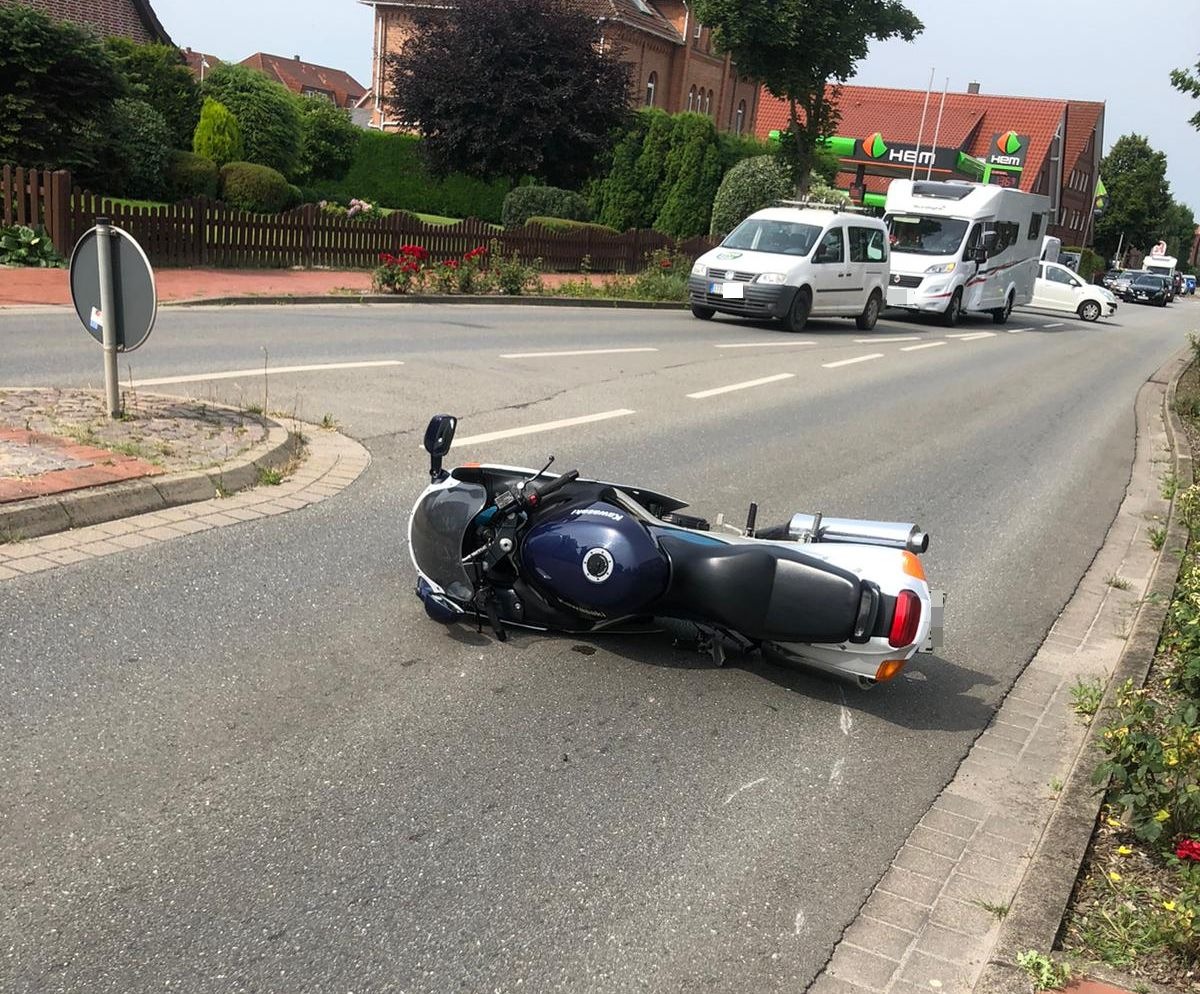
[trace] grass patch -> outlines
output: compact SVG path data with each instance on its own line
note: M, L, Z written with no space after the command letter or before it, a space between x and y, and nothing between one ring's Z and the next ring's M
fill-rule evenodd
M1077 678L1075 685L1071 688L1072 710L1077 716L1086 719L1085 723L1089 723L1098 711L1103 697L1104 689L1102 682L1097 678L1086 681L1081 678Z
M274 468L260 467L258 470L258 484L261 486L277 486L281 484L285 477L282 471Z
M1161 550L1165 542L1167 532L1165 527L1157 526L1149 530L1148 537L1149 542L1155 551Z
M1047 956L1032 949L1017 955L1016 962L1028 975L1033 982L1035 990L1055 990L1063 988L1071 980L1072 972L1069 964L1056 962Z
M1120 590L1129 590L1131 586L1130 581L1123 577L1117 574L1111 574L1105 578L1105 583L1112 588Z

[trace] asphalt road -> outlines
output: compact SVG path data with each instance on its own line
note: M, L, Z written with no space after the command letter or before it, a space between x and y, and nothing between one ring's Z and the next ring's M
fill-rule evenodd
M1017 314L1005 329L975 318L956 330L892 319L865 336L846 322L817 322L804 333L661 312L478 306L164 309L150 342L121 365L125 381L288 366L397 361L401 364L267 374L266 404L317 422L328 413L372 451L373 466L348 492L306 510L8 582L0 590L0 797L0 988L9 991L731 991L802 991L1036 648L1101 543L1130 475L1135 392L1195 326L1192 300L1164 310L1123 307L1113 322ZM769 522L800 510L920 522L934 536L926 571L949 595L945 650L916 660L903 680L865 692L754 660L721 670L658 639L518 637L508 644L428 622L415 599L403 533L408 509L424 482L423 425L437 409L461 415L461 438L607 413L605 420L457 448L452 457L537 466L547 453L591 476L636 482L688 498L701 513L739 520L753 498ZM98 386L100 353L68 313L0 315L0 382ZM262 404L261 372L136 388ZM655 350L571 356L502 356L597 349ZM693 399L687 395L772 377L773 382Z

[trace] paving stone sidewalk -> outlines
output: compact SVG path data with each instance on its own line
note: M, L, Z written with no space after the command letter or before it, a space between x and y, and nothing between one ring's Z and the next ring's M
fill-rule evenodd
M948 785L896 855L890 867L840 941L808 994L967 994L974 989L993 956L1010 953L996 948L1002 921L1020 886L1039 882L1024 880L1090 729L1072 711L1072 689L1078 681L1107 681L1118 663L1159 559L1148 533L1168 519L1171 503L1161 496L1159 480L1174 464L1163 412L1166 384L1153 381L1138 395L1138 434L1131 484L1103 546L1066 609Z

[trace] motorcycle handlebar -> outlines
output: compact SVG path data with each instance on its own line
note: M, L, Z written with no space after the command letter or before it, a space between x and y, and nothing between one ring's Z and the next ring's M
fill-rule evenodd
M579 474L578 470L572 470L557 477L540 488L531 483L525 485L525 500L527 505L531 507L535 506L551 494L578 478Z

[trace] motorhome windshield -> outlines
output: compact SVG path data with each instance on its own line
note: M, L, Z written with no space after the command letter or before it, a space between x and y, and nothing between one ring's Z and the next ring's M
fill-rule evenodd
M1146 268L1151 273L1167 276L1171 275L1173 271L1171 267L1161 265L1147 264Z
M726 237L721 246L727 248L799 256L806 256L810 252L822 230L819 226L791 221L748 218Z
M968 227L968 221L959 219L909 215L892 215L887 219L892 247L895 252L935 256L955 255L959 251Z

